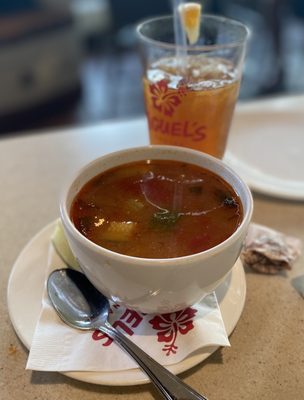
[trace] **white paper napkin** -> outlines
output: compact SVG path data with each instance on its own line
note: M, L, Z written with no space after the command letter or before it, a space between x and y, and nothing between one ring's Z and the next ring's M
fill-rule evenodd
M211 293L198 304L176 313L159 315L143 314L112 304L112 312L109 319L115 327L120 330L152 357L163 365L172 365L180 362L196 350L209 346L229 346L229 341L225 329L215 293ZM61 321L52 307L45 290L42 302L42 308L33 339L26 368L31 370L50 371L110 371L130 369L137 367L136 363L114 343L100 332L82 331L71 328ZM52 270L66 266L50 244L47 277Z

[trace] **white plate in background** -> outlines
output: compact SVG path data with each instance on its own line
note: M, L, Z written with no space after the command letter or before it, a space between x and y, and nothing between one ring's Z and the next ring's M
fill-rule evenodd
M267 100L262 100L238 105L231 129L225 160L247 183L253 191L286 199L304 200L304 96L294 96Z

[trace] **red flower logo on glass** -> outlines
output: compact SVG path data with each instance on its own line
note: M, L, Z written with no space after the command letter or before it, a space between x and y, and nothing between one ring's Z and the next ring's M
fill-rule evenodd
M177 92L176 94L169 91L168 82L164 79L156 83L149 85L153 105L155 109L168 116L172 116L175 109L181 102L181 95L184 95L184 93Z
M155 330L159 331L157 334L158 342L163 342L168 343L164 345L163 350L168 357L171 353L176 354L178 348L175 344L178 334L184 335L194 328L193 321L195 315L197 310L192 308L188 308L181 311L167 314L157 315L152 319L149 322Z

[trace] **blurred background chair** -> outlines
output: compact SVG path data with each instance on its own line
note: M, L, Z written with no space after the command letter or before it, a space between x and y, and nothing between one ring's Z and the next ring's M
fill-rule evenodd
M132 117L144 114L144 107L141 83L141 68L137 52L134 28L138 21L148 17L172 12L170 0L155 0L147 2L140 0L0 0L0 132L22 132L29 129L92 123L107 119ZM252 32L248 48L240 96L243 100L278 94L304 92L302 73L304 62L304 4L302 0L206 0L204 7L205 12L220 14L240 20L249 26Z

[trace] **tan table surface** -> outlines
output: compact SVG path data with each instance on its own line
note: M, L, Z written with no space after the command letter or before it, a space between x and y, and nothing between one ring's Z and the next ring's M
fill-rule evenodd
M144 119L140 119L118 124L109 124L59 132L44 132L22 137L0 139L0 177L1 189L0 200L1 220L0 241L1 300L0 347L0 400L23 399L45 399L50 400L70 398L74 400L117 399L146 399L159 398L150 384L131 387L110 387L88 384L68 378L58 373L33 372L25 370L28 353L15 334L8 315L6 295L8 279L14 262L22 249L37 232L58 216L58 203L62 187L68 176L80 166L101 154L120 148L146 144L148 140ZM205 361L180 376L184 381L211 399L235 399L300 400L304 398L304 301L292 284L292 279L304 274L304 259L302 255L291 273L272 276L260 275L246 271L247 295L245 308L236 328L230 338L231 348L220 349ZM253 221L266 225L304 239L304 202L292 202L254 194L255 207Z

